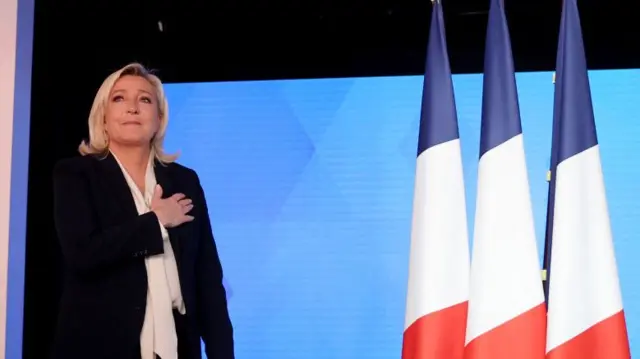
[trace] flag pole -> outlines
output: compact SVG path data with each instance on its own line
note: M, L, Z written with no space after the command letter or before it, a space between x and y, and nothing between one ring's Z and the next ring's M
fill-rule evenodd
M548 190L547 211L543 258L542 275L542 281L546 307L548 310L549 298L550 270L551 261L553 226L553 216L555 201L555 180L554 155L552 152L549 167L546 176L546 180L549 184ZM552 83L555 88L556 82L556 72L554 72L552 76ZM552 144L552 149L555 148ZM556 132L554 128L554 133Z
M553 172L550 169L547 174L547 180L549 183L549 194L547 216L547 222L545 234L544 249L543 260L542 277L542 281L546 307L548 308L549 292L550 275L551 253L551 244L552 242L551 237L552 225L549 224L552 220L550 212L553 212L548 208L553 205L551 197L553 192L556 192L552 188L554 185L552 181Z
M546 225L545 236L543 260L543 268L542 273L544 296L545 294L545 303L548 309L549 299L549 292L550 280L551 264L553 233L553 226L555 199L556 182L555 180L557 167L557 154L553 153L553 149L557 148L557 144L552 143L552 151L550 159L549 168L546 179L549 184L548 192ZM555 87L557 83L557 71L554 71L552 78L552 85ZM555 142L559 129L554 128L553 131L552 142ZM555 115L554 117L554 127L556 126Z

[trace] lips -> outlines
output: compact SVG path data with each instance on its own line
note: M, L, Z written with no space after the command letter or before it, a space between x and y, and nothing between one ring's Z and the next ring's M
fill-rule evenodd
M122 123L124 124L122 125L141 125L141 122L137 121L126 121Z

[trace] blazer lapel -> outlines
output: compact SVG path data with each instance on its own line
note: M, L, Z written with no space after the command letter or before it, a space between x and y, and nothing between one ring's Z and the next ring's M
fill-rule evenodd
M119 165L113 155L110 154L103 159L97 161L104 175L100 177L103 181L103 185L107 193L113 193L118 203L118 212L122 213L125 216L131 218L138 216L138 212L130 189Z
M171 174L167 166L156 160L154 163L154 170L157 183L162 187L163 193L163 198L167 198L175 194L174 185L171 176ZM181 232L180 228L169 228L168 231L170 240L178 267L180 267L181 259L180 253L181 255L180 240Z

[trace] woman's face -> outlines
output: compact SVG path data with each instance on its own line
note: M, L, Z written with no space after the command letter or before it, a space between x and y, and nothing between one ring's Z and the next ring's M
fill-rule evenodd
M116 83L111 92L105 112L105 127L110 143L126 146L136 146L149 145L160 126L159 107L155 89L145 78L138 76L123 76Z

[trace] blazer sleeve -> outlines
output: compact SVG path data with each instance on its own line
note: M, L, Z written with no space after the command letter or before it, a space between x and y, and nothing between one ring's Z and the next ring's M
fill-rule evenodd
M228 311L225 289L222 282L223 272L213 235L204 192L198 179L198 202L200 206L200 242L196 266L197 306L201 336L204 342L206 355L210 359L234 359L234 347L233 330Z
M163 253L163 246L161 230L156 214L151 212L135 217L124 223L108 228L100 228L94 205L91 198L87 172L91 169L83 168L78 162L64 161L57 164L53 171L54 194L54 219L57 233L65 261L72 269L82 272L90 272L104 269L117 264L142 258L152 255Z

